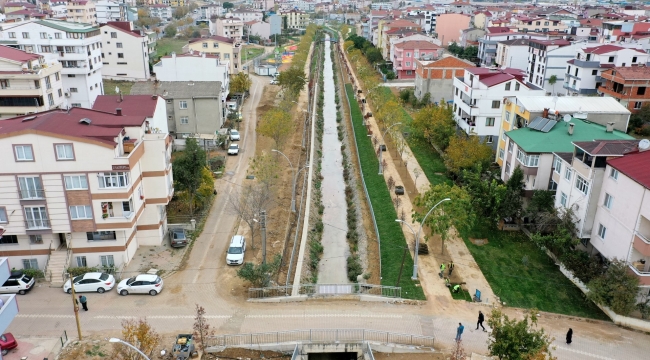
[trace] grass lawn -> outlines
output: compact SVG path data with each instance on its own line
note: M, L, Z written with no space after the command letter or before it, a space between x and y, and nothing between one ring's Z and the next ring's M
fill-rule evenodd
M536 308L542 311L603 320L610 320L596 305L586 299L581 291L563 275L551 259L522 233L492 230L485 226L477 226L468 234L463 234L464 241L497 296L509 306L524 308ZM469 241L469 237L489 240L487 244L478 246Z
M104 95L113 95L117 94L115 90L119 86L120 92L124 95L129 95L134 82L129 81L125 81L113 80L103 79Z
M453 287L455 284L452 283L450 288L449 289L453 299L458 300L463 300L467 301L472 302L472 298L470 294L467 290L461 288L460 292L456 292L456 293L452 291Z
M397 214L393 206L389 191L382 175L378 175L376 170L379 164L370 139L363 124L362 114L357 102L354 97L354 93L351 85L346 83L346 91L351 108L351 114L362 171L374 212L381 240L381 285L395 286L399 273L403 250L407 245L399 223L395 222ZM405 259L404 272L400 283L402 298L425 299L423 291L408 275L413 267L413 261L410 256Z
M175 52L178 54L182 53L182 47L188 43L187 40L167 38L163 38L156 41L156 54L151 56L157 58L167 55L171 54L171 52Z
M242 62L245 62L256 57L260 55L265 51L263 50L265 49L256 47L250 46L245 46L242 51Z

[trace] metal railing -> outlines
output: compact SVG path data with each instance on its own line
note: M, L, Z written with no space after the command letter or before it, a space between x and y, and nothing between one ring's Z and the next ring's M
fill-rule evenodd
M45 197L45 193L43 189L22 189L19 191L21 200L35 200L44 199Z
M364 342L369 341L373 342L425 347L434 348L435 338L431 336L424 336L363 329L305 329L303 330L294 330L277 332L242 334L220 335L206 339L206 346L234 347L251 345L274 344L299 342L302 343L320 343L343 342Z
M301 354L300 351L300 344L296 344L292 355L291 360L297 360L299 359Z
M318 296L358 295L369 295L380 296L390 298L401 298L401 287L397 287L369 284L360 284L355 283L351 284L299 284L299 295ZM291 296L293 285L259 288L249 288L249 299L254 299Z
M368 342L364 342L362 346L362 351L365 359L372 360L374 360L374 356L370 345Z
M43 270L44 278L47 281L51 281L51 272L49 268L48 267L52 252L52 242L51 240L49 246L48 250L48 254L46 262L44 268L43 266L44 272ZM48 275L49 272L49 277Z
M36 219L32 220L25 220L25 226L27 230L49 229L51 228L51 225L49 219Z

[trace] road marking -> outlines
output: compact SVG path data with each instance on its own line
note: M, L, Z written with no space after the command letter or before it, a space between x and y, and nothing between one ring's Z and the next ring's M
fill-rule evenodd
M195 319L195 315L152 315L150 316L143 316L147 319L162 320L192 319ZM116 315L101 315L93 317L96 319L130 319L137 318L140 316ZM204 317L207 319L227 319L231 318L231 315L205 315Z
M67 315L47 314L22 314L20 313L16 315L16 318L70 318L74 319L74 315Z
M332 317L341 318L392 318L401 319L402 317L401 315L387 314L282 314L278 315L274 314L267 314L265 315L246 315L245 318L253 318L257 319L262 318L328 318Z
M578 350L573 349L564 347L556 346L557 349L571 352L583 355L597 359L606 360L615 360L615 359L607 357L589 353L584 351Z

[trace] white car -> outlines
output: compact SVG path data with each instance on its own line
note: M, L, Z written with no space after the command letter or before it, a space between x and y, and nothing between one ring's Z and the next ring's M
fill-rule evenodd
M231 144L228 149L227 153L229 154L227 155L238 155L239 151L239 145L237 144Z
M11 275L0 288L0 294L13 293L17 293L21 295L24 295L34 287L35 280L31 277L23 274L23 271L12 272Z
M107 273L91 272L73 278L75 292L94 292L103 293L106 291L110 291L115 285L115 280L113 276ZM71 281L69 278L63 286L63 291L69 294L72 292Z
M273 78L270 82L270 85L277 85L279 84L278 80L274 78L274 80Z
M240 139L240 135L238 131L236 130L230 130L230 140L233 141L239 141Z
M226 263L229 265L239 265L243 264L244 260L245 253L246 247L246 242L244 237L240 235L236 235L232 237L228 250L226 258Z
M163 281L158 275L141 274L136 276L123 280L118 284L117 289L118 294L125 296L129 294L148 294L154 296L160 293L163 289Z

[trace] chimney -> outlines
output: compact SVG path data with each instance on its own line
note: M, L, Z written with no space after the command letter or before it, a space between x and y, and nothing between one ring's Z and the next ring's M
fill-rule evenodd
M614 122L608 122L606 128L606 132L611 133L613 133L614 127Z
M574 125L575 125L574 123L570 123L569 126L568 133L569 135L573 135L574 129Z
M548 118L549 110L549 108L544 108L543 111L542 117L544 118Z
M116 108L116 115L118 116L122 116L122 109L120 108Z

